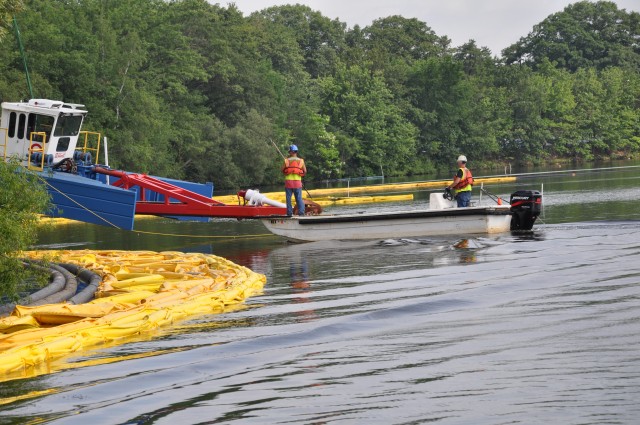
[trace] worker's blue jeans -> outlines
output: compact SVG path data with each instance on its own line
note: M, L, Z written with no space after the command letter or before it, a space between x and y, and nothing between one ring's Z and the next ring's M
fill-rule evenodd
M457 207L469 207L470 205L471 195L471 191L465 191L461 192L458 192L456 195Z
M305 215L305 209L304 202L302 198L302 188L285 188L286 197L287 215L292 216L293 215L292 196L293 194L295 198L298 211L298 215L303 216Z

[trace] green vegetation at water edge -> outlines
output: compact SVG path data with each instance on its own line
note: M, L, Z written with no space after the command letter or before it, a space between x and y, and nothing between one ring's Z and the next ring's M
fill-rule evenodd
M473 169L485 164L634 156L640 152L640 14L618 9L614 2L578 2L542 21L497 57L473 41L454 47L445 34L436 34L425 22L398 16L381 17L365 27L353 27L301 5L276 6L245 16L232 4L225 7L202 0L133 0L101 1L24 0L24 10L17 14L36 96L86 104L90 112L85 128L103 132L109 138L112 167L195 181L214 181L218 188L240 188L280 181L280 158L268 139L274 139L283 150L291 142L298 144L309 169L308 180L385 174L391 176L431 173L438 167L449 169L458 153L466 154ZM21 59L13 37L5 37L0 45L0 96L3 102L28 98Z
M5 162L0 160L0 236L0 289L0 305L8 301L15 301L25 288L25 283L28 278L41 277L32 270L23 267L20 257L20 252L29 248L37 239L37 230L39 223L38 214L44 213L49 207L50 198L45 188L36 175L26 170L16 161Z

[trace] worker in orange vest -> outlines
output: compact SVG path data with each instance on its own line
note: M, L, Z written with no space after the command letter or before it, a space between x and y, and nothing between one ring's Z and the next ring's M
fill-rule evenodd
M465 155L460 155L457 160L458 171L457 172L452 183L446 188L449 190L453 190L458 207L469 207L470 205L472 187L473 183L473 179L471 171L466 167L467 159Z
M289 157L284 159L284 164L282 168L282 171L285 176L285 186L287 213L289 217L293 215L292 194L295 198L299 216L305 216L305 206L302 197L302 178L307 172L304 160L298 156L298 147L293 143L289 148Z

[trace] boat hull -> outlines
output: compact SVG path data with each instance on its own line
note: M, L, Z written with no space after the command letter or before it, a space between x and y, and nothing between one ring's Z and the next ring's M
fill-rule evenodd
M136 201L136 192L108 185L92 179L68 173L47 170L38 173L45 182L54 207L46 214L52 217L59 217L129 230L133 230Z
M478 234L506 232L510 230L511 213L508 206L496 206L494 207L478 207L442 210L425 210L382 213L305 217L286 217L266 219L262 220L267 229L275 234L297 242L333 240L352 240L397 238L462 234Z

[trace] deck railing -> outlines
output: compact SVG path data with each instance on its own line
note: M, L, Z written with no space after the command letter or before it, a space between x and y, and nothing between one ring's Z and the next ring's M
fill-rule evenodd
M44 132L31 132L29 136L28 163L28 170L43 171L46 156L44 152L45 152L47 134ZM40 161L40 165L33 165L31 159L33 153L37 153L41 153ZM41 140L34 140L34 136L38 136L42 138Z
M95 157L93 161L94 164L99 164L99 157L101 137L101 133L98 132L82 131L79 134L79 140L78 147L82 142L82 148L78 148L84 153L91 152L95 152ZM94 147L90 147L93 145Z
M2 149L2 152L3 160L6 161L7 155L8 132L8 128L0 128L0 149Z

